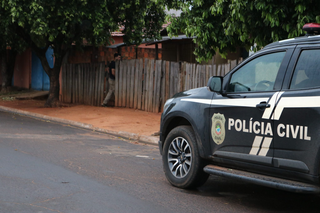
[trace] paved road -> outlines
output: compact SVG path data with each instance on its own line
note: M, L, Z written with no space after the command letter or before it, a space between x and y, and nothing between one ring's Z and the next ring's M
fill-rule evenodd
M67 126L6 113L0 112L0 179L1 183L0 200L0 212L7 213L11 212L42 213L52 212L67 213L94 213L119 212L123 213L144 212L212 212L216 213L255 212L319 212L320 206L318 195L308 195L294 194L249 184L238 183L212 176L204 186L196 190L188 191L172 187L168 183L163 175L160 155L156 146L139 144L132 141L126 141L116 137Z

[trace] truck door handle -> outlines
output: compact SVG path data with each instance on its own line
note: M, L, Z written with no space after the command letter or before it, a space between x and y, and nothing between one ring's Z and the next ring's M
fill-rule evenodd
M256 105L256 107L260 109L266 108L270 108L270 104L269 104L265 102L262 102Z

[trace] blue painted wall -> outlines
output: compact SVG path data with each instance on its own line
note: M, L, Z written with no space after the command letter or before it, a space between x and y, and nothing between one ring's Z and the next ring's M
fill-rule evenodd
M31 88L35 90L39 90L48 91L50 88L50 81L48 76L44 70L41 63L40 59L38 58L34 52L32 52L32 64L31 83ZM53 53L53 49L49 48L46 53L46 57L50 67L53 68L54 62Z

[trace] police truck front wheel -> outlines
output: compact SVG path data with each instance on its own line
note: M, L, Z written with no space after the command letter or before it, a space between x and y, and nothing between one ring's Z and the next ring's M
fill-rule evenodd
M193 129L189 126L178 126L172 130L167 137L164 144L162 157L164 170L166 177L170 183L174 186L181 188L191 188L198 187L204 184L208 178L209 175L202 170L205 165L204 160L200 157L196 141L195 135Z

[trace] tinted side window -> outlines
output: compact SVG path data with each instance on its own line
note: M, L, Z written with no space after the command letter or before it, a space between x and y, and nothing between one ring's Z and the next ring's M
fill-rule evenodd
M262 91L269 91L273 90L273 87L281 64L286 52L279 52L277 53L273 53L261 56L254 59L246 64L238 70L232 75L231 80L228 86L228 92L239 92Z
M290 85L290 89L302 89L306 88L319 87L320 85L320 50L303 50L301 53L295 68L291 83Z

